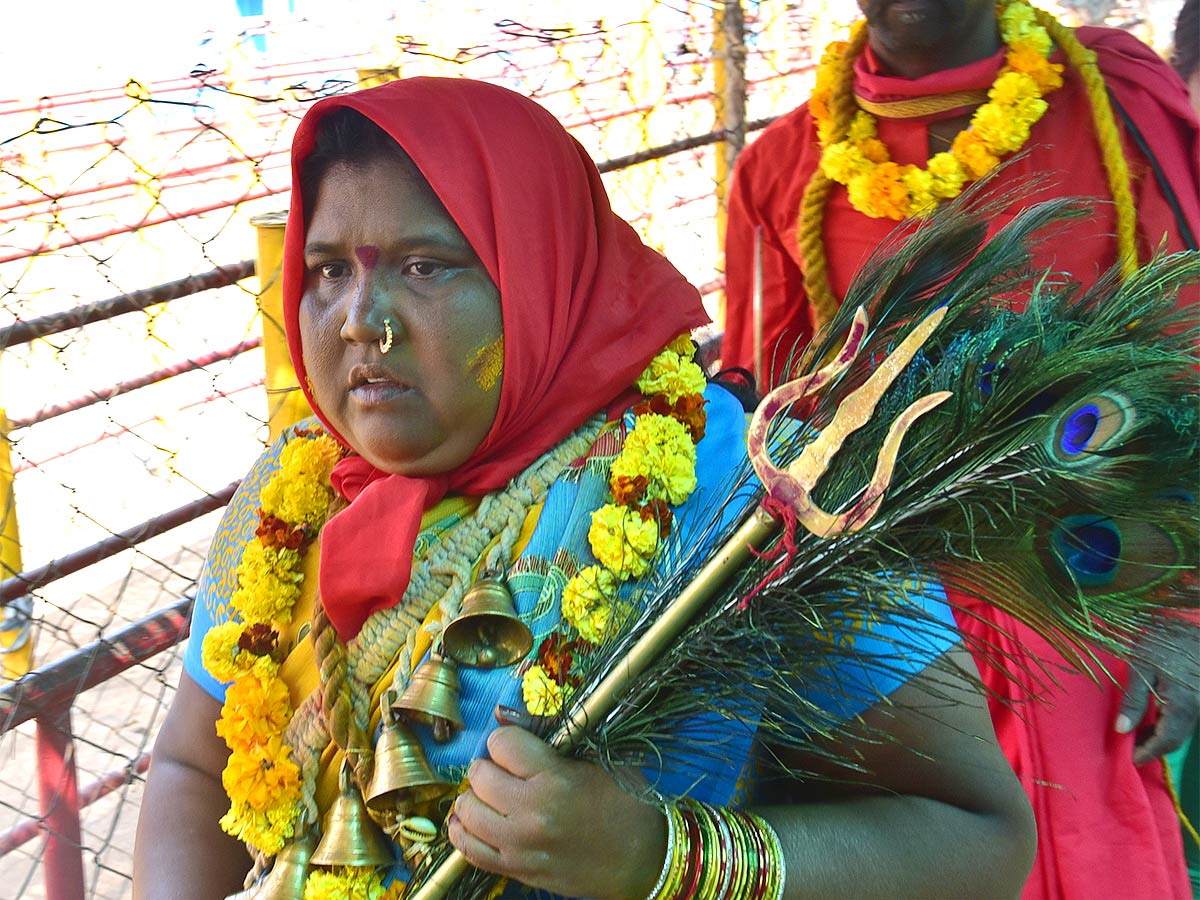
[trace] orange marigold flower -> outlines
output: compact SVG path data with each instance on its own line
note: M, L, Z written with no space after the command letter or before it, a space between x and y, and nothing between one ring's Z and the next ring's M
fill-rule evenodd
M869 160L878 164L883 164L889 162L890 155L886 145L877 138L870 138L859 142L858 146L863 155Z
M240 650L244 650L259 656L266 656L274 653L278 644L279 633L268 624L257 623L248 626L239 638L237 646Z
M301 551L305 548L306 542L309 536L308 530L302 525L293 525L277 517L268 514L260 508L259 513L260 522L256 529L256 535L265 546L275 548L284 548Z
M299 781L298 767L290 759L290 750L278 736L265 745L256 746L247 751L236 751L231 754L222 775L222 782L233 803L243 803L258 811L266 811L286 799L293 798L298 791Z
M809 102L809 111L811 116L816 120L820 122L828 121L830 117L827 101L828 97L824 94L813 93L810 97Z
M688 429L694 442L698 442L704 438L706 426L706 414L704 409L707 402L701 394L692 394L679 398L670 414Z
M674 406L663 394L653 394L632 406L632 412L637 416L649 413L660 415L669 415Z
M959 133L954 140L951 152L962 164L973 179L981 178L993 169L999 164L999 159L991 152L980 138L969 130Z
M660 539L668 537L672 531L673 514L668 504L662 498L649 501L638 510L643 521L657 521Z
M614 502L623 506L635 507L639 505L646 493L649 483L648 478L643 475L628 476L622 475L613 478L610 485Z
M554 632L544 639L537 652L538 662L549 677L560 686L570 685L576 688L581 682L581 675L571 675L570 670L574 662L574 657L577 652L585 647L585 642L578 638L568 641L562 633Z
M237 680L227 689L221 717L216 724L217 733L231 748L265 744L282 733L290 720L292 712L289 693L285 684L276 677L265 681L251 675Z

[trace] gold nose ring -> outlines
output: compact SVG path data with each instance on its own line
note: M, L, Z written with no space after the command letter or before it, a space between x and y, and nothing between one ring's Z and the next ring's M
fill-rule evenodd
M379 343L379 349L382 354L387 354L390 350L393 344L393 332L389 317L385 317L383 321L384 329L384 337L380 338Z

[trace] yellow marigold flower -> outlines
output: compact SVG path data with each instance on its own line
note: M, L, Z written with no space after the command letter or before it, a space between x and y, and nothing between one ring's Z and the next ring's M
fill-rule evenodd
M247 627L239 622L227 622L220 625L214 625L204 637L204 642L200 648L200 660L204 665L205 671L220 682L231 682L248 668L238 664L238 655L246 651L238 648L238 643L241 639L241 633Z
M598 561L606 567L621 581L642 576L647 569L657 546L659 529L655 520L644 521L640 515L624 507L613 504L607 504L592 514L592 523L588 535L591 548Z
M599 643L606 635L612 618L613 602L617 587L617 581L613 573L601 566L594 565L585 568L569 581L564 589L561 604L562 617L577 630L582 638L591 643Z
M219 682L229 682L251 674L260 679L266 680L274 678L278 671L278 664L270 656L262 656L240 648L239 643L246 626L240 622L228 622L213 627L205 636L202 646L202 661L205 668Z
M292 712L290 696L286 684L278 678L264 679L250 676L237 679L227 689L221 715L216 724L217 732L231 748L237 747L246 748L257 745L265 745L281 734L291 719Z
M236 609L246 624L276 622L284 624L291 620L292 609L300 592L300 583L304 578L299 572L301 557L297 551L284 548L267 548L257 541L252 541L246 545L237 572L239 584L230 599L230 604Z
M313 439L302 438L289 441L281 451L279 471L263 488L259 501L264 511L291 523L317 525L322 521L333 495L329 480L330 473L341 455L341 450L332 438L324 435Z
M976 110L972 120L972 130L977 138L994 154L999 155L1008 153L1020 148L1024 141L1020 122L1013 114L1012 109L989 103L983 105ZM1024 135L1028 133L1025 128Z
M930 176L930 191L938 198L953 198L961 192L962 186L967 179L967 175L959 161L951 152L941 152L931 157L928 163L927 171Z
M299 797L299 769L290 758L290 748L276 735L265 745L255 747L246 752L235 750L231 753L222 775L222 783L231 801L264 812L283 803L290 803Z
M967 173L973 179L981 178L993 169L999 164L999 160L987 147L981 139L970 130L959 133L954 140L951 151Z
M282 804L265 812L257 811L243 804L234 803L218 823L224 831L238 839L248 843L270 856L278 853L294 834L294 824L298 811L297 804Z
M1029 74L1017 71L1008 71L1001 74L994 82L988 93L989 98L995 103L1005 105L1015 105L1020 101L1037 95L1039 91L1037 83Z
M829 92L815 89L809 99L809 113L817 129L819 140L823 143L829 139L831 126L830 113L828 107Z
M692 360L690 351L685 357L669 349L658 354L638 379L636 383L639 390L646 395L661 394L673 403L685 395L704 392L707 380L701 367Z
M875 119L869 114L860 110L854 117L848 130L847 139L852 142L857 142L876 137L877 132Z
M1042 38L1049 39L1048 32L1038 23L1035 11L1026 3L1015 2L1010 4L1001 12L998 25L1002 38L1008 46L1018 43L1031 40L1038 47Z
M1032 96L1020 100L1011 108L1014 120L1026 133L1027 138L1028 132L1036 122L1040 120L1049 106L1048 102L1038 97Z
M902 179L903 171L899 165L889 162L877 166L871 171L857 177L847 186L850 200L855 207L869 216L902 219L910 213L910 198Z
M524 675L522 681L522 695L527 708L532 715L541 716L551 716L560 713L565 698L563 688L552 680L540 664L534 664Z
M328 871L315 870L310 872L305 882L303 900L382 900L386 892L382 881L373 868L356 868L347 867Z
M690 359L694 357L694 346L692 340L691 332L684 332L672 340L665 349L678 355L686 359Z
M592 644L600 644L608 634L612 621L613 607L609 605L601 605L592 608L585 614L569 622L576 629L582 639Z
M569 621L586 614L588 610L598 605L609 605L616 594L618 583L612 572L601 566L593 565L586 567L568 581L564 588L561 603L563 617Z
M926 170L913 166L907 169L902 176L902 180L910 196L910 210L912 215L924 215L933 211L937 204L937 198L933 192L933 178Z
M647 413L636 417L634 426L628 435L621 453L614 462L610 472L610 481L615 481L623 476L629 479L641 474L649 480L646 500L665 498L672 505L683 503L696 487L696 447L686 426L673 417Z
M827 147L822 154L820 161L820 166L826 177L840 184L845 184L852 178L862 173L870 166L870 162L859 147L849 142L838 142Z

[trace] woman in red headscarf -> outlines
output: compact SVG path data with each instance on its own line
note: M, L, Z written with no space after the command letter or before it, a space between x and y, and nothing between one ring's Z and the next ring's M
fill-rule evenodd
M699 892L705 897L1014 895L1028 870L1032 837L1024 796L998 752L982 698L924 667L935 657L966 658L948 629L856 691L839 677L836 717L897 738L856 747L860 784L781 785L750 813L741 808L755 731L719 716L697 727L697 737L721 743L720 766L711 753L650 775L658 797L690 799L653 806L596 763L562 758L522 725L563 710L585 664L630 611L634 589L711 553L721 522L741 518L754 496L746 475L744 411L732 394L703 378L687 335L707 319L694 288L610 209L598 172L582 149L542 107L506 89L477 81L419 78L318 102L296 134L283 275L285 321L295 367L316 417L290 429L245 478L213 542L201 584L180 688L156 746L139 828L134 890L137 897L212 897L238 890L248 864L238 840L275 867L246 896L375 897L397 892L439 833L482 870L566 896L671 900ZM479 588L510 595L532 641L471 624L465 642L450 639ZM430 764L426 780L390 782L382 761L400 747ZM456 657L459 705L421 706L413 685L450 684L449 657ZM363 802L391 840L373 833ZM866 708L890 694L892 709Z

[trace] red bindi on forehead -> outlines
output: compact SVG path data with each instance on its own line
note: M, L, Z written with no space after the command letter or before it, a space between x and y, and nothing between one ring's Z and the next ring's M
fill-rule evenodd
M380 254L379 248L373 245L368 245L355 248L355 255L363 266L368 270L373 269L377 264Z

